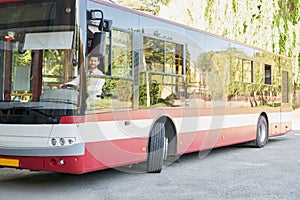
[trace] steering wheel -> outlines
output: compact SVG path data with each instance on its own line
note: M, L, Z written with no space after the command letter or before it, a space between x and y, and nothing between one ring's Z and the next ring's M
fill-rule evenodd
M78 89L78 86L71 84L64 84L60 87L63 89L76 90Z

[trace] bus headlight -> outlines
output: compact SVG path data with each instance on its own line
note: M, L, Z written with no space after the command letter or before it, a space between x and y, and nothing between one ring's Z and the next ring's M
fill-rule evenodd
M49 142L50 144L50 146L64 146L71 145L75 144L76 140L76 138L68 138L62 137L60 138L51 138Z
M68 142L70 145L74 143L75 141L75 140L70 138L69 140L68 138Z
M60 145L63 146L65 145L65 139L64 138L60 138Z
M54 138L51 139L51 144L52 146L56 146L57 142L58 141Z

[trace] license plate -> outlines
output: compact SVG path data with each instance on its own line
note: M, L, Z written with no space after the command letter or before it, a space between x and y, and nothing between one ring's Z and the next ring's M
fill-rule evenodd
M19 167L19 160L17 159L10 159L0 158L0 166L16 167Z

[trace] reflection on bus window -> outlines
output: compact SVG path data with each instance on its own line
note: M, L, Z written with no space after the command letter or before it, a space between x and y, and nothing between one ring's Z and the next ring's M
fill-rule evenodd
M116 109L120 110L125 109L131 109L133 106L132 99L133 89L132 91L133 85L133 83L131 79L127 79L108 77L103 77L101 78L105 79L105 83L102 89L102 94L100 98L92 99L87 99L87 111L88 113L95 112L107 112L112 111Z
M180 77L168 75L156 75L152 74L142 73L140 78L139 97L139 104L140 108L150 107L155 105L165 107L179 107L184 106L185 101L185 97L184 82L183 77Z
M184 106L185 97L185 93L183 76L185 72L184 67L183 51L184 46L180 44L166 40L152 38L144 36L143 39L143 46L144 72L140 75L139 98L139 107L141 108L154 106L173 107L179 107Z
M181 45L169 42L166 42L166 57L165 72L168 73L179 74L183 74L183 46Z
M231 64L231 76L233 81L235 81L247 83L253 83L254 79L253 75L254 71L253 61L247 59L235 57L232 57Z
M243 59L243 82L250 83L254 82L253 81L253 61L249 60Z
M58 89L62 83L75 77L74 70L71 63L71 51L65 50L54 50L34 51L28 50L24 53L19 53L17 50L13 51L11 75L12 79L12 86L10 94L12 101L38 101L40 96L44 91L52 89ZM36 59L42 58L40 61ZM40 62L42 66L38 66ZM40 68L42 70L39 72Z
M242 66L242 59L234 57L233 56L231 63L231 71L230 69L232 79L233 81L242 82L243 77Z
M164 70L164 53L165 55L164 47L164 43L162 40L154 39L148 37L144 37L144 48L143 46L145 60L146 64L146 70L154 71L159 72L163 72Z
M156 39L148 37L144 37L144 43L143 50L145 62L145 69L149 71L157 72L161 72L173 74L184 74L183 65L184 67L183 52L183 45L168 41L164 41L160 39Z
M133 34L122 31L117 30L113 30L112 35L113 35L112 40L112 76L127 77L131 77L132 75L132 46L132 35Z

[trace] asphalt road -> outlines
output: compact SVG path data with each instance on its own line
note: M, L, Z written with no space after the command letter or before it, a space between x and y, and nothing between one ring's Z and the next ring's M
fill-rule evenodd
M145 200L150 199L193 199L197 200L222 199L257 199L261 200L266 199L300 199L300 132L292 131L286 135L270 139L269 143L262 149L240 146L233 146L222 148L200 153L194 153L182 156L179 163L175 163L163 169L162 173L158 174L151 174L123 172L130 170L139 171L140 165L134 166L130 169L128 168L112 169L80 175L72 175L56 173L42 172L32 172L25 170L19 170L4 168L0 169L0 200L9 200L20 199L24 200L41 199L45 200L92 199L114 199L129 200L141 199Z

